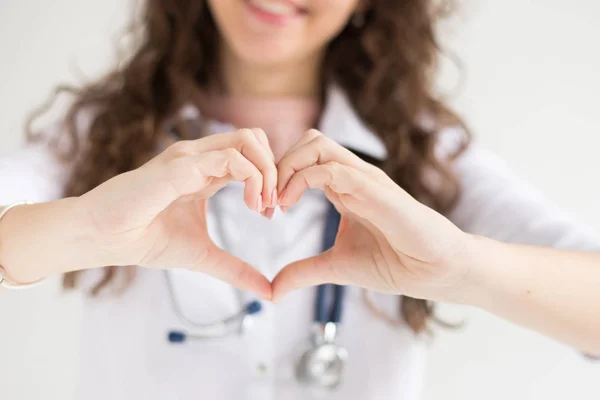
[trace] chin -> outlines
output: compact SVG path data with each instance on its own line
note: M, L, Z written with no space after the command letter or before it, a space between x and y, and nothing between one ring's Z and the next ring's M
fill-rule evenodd
M282 43L275 38L267 40L250 41L246 40L242 43L230 44L231 50L235 57L247 65L273 66L290 64L303 52L295 51L293 47L288 44Z

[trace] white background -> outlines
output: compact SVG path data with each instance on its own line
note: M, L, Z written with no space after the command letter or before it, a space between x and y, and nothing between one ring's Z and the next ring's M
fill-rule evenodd
M471 125L479 141L508 161L512 167L556 202L593 227L600 228L600 213L598 209L600 160L596 149L600 146L599 77L600 3L594 0L502 0L479 0L465 3L450 36L444 36L451 49L462 58L466 83L452 99ZM467 316L468 327L456 332L437 331L433 341L425 393L426 400L593 399L600 399L600 363L588 363L574 351L539 335L516 327L481 311L445 306L444 314ZM62 80L72 81L79 68L93 77L112 61L114 40L129 11L128 2L120 0L1 0L0 8L0 155L15 149L22 137L22 124L27 113L45 97L54 84ZM68 399L72 392L76 370L80 311L78 295L62 294L55 283L31 291L2 294L0 305L0 397L7 400ZM448 67L443 75L444 88L455 78L456 71Z

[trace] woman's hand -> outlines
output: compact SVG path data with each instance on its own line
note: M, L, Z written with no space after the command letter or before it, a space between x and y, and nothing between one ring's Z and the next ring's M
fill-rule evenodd
M334 247L320 255L293 263L284 268L273 282L273 299L277 301L294 289L325 283L359 286L378 291L408 295L412 297L439 300L448 299L456 289L466 273L466 267L457 261L468 241L468 236L439 214L415 200L396 184L381 170L365 162L348 150L313 129L307 133L283 158L278 165L278 180L279 204L285 209L294 205L308 188L318 188L324 190L327 197L335 206L342 216L337 239Z
M268 206L274 206L276 201L277 170L265 134L260 130L243 129L237 132L213 135L198 140L177 142L144 166L111 179L80 198L97 241L111 255L116 265L136 265L159 268L175 267L204 272L242 289L251 291L266 299L271 297L271 286L264 276L249 265L218 248L209 238L206 223L206 200L232 180L245 182L244 201L249 208L261 212Z

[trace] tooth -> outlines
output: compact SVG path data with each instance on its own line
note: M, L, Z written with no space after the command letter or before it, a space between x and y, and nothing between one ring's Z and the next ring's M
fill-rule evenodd
M286 4L280 2L262 1L254 2L256 6L264 11L280 15L292 15L294 11L292 7Z

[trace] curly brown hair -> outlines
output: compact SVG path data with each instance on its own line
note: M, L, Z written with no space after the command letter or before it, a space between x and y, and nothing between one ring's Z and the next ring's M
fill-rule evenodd
M440 51L435 32L437 21L448 15L449 3L432 0L369 0L364 15L364 23L357 27L350 23L329 43L324 63L322 84L335 83L344 91L357 114L385 143L389 156L380 166L398 184L419 201L442 213L448 213L459 195L459 186L449 164L469 143L468 132L460 118L434 94L435 78ZM132 25L140 38L129 59L102 79L79 88L59 88L77 95L65 118L66 126L62 133L71 139L73 163L72 175L65 190L65 196L79 196L117 175L139 167L155 155L157 144L165 138L164 124L172 119L186 103L194 103L195 93L213 83L217 76L219 32L204 0L146 0L140 20ZM423 300L404 297L400 309L402 317L415 332L421 332L432 315L433 305ZM461 127L464 134L461 144L444 160L436 156L436 145L442 131L449 127ZM82 110L94 110L94 117L83 136L76 121ZM92 290L93 295L115 278L118 267L106 267L104 279ZM64 287L76 287L78 271L64 276ZM85 137L85 147L80 144L80 137ZM422 123L426 114L428 123Z

